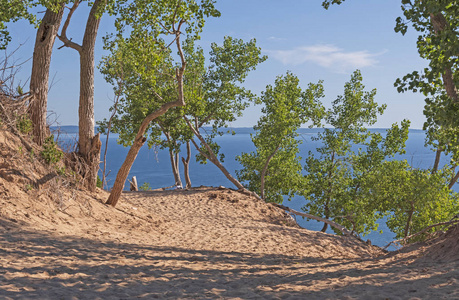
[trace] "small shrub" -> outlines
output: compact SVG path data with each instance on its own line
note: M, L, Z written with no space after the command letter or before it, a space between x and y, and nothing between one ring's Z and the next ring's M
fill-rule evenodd
M31 162L35 162L34 161L35 156L34 149L31 149L29 153L29 155Z
M16 126L19 131L23 134L27 134L31 132L33 127L32 122L28 116L28 115L25 114L18 117Z
M103 188L103 183L100 177L98 176L97 175L97 179L96 186L99 188Z
M57 144L54 140L54 136L50 135L49 137L45 139L45 141L43 145L43 150L41 151L41 155L44 160L49 164L53 164L58 162L62 159L63 155L62 151L58 149Z
M66 168L64 167L56 167L56 172L59 174L57 175L64 176L66 175Z
M152 189L149 183L145 182L139 187L139 190L145 191L149 191L152 190Z

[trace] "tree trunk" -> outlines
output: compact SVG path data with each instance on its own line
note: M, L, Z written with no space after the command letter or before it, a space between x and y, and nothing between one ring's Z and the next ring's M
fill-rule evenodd
M48 134L46 118L47 118L47 105L49 78L49 73L51 58L53 47L60 25L63 16L64 8L63 2L58 12L47 9L38 29L37 32L33 55L32 70L30 81L30 91L33 97L29 109L30 118L33 125L33 139L38 145L42 145Z
M457 181L458 181L459 177L459 170L451 180L448 187L449 189L453 189L452 188Z
M145 143L146 139L143 135L139 138L136 138L127 155L125 160L122 165L117 174L117 176L111 192L108 199L106 203L114 207L117 203L120 196L124 188L124 185L129 174L131 167L135 160L140 149Z
M87 188L91 191L95 190L97 179L97 172L100 160L100 147L98 152L90 151L93 147L94 129L95 125L94 114L94 70L95 66L94 59L95 44L101 17L96 16L105 5L105 0L96 0L93 5L89 14L83 39L82 47L80 53L80 88L79 111L79 152L85 159L88 167L91 171L85 179Z
M97 180L97 171L99 167L100 157L100 147L96 147L102 142L94 140L94 128L95 124L94 117L94 55L96 39L100 22L100 16L106 4L106 0L95 0L91 8L86 24L82 45L78 45L67 38L66 31L71 19L72 15L81 2L77 0L74 3L63 26L61 34L59 38L64 44L64 46L77 50L80 56L80 84L79 107L79 139L78 144L79 150L79 154L83 159L85 164L82 169L82 176L84 176L84 185L91 191L95 191ZM98 148L99 151L93 151Z
M179 96L179 100L173 102L169 102L164 104L157 110L148 115L144 120L141 125L139 129L133 144L130 149L126 157L126 158L118 172L114 185L108 199L105 203L115 207L124 188L124 185L133 164L141 147L142 147L146 140L144 135L149 125L153 120L167 112L170 108L178 106L184 106L185 104L183 98ZM179 95L183 95L182 93Z
M231 175L221 163L216 156L210 147L202 136L185 116L184 119L194 134L199 140L204 147L205 147L209 154L203 152L196 143L192 140L193 143L198 151L220 169L230 182L231 182L241 191L249 194L253 194L248 190L236 179ZM255 197L260 198L259 196L253 193Z
M181 67L176 69L176 77L178 97L176 101L165 103L158 109L147 116L141 124L133 144L130 149L118 173L113 187L108 199L107 199L106 203L114 207L117 203L124 187L124 184L128 176L130 170L140 149L146 140L144 134L148 128L149 124L158 117L166 113L171 108L179 106L185 106L183 87L183 77L186 67L186 61L180 43L180 30L185 21L181 20L176 31L174 26L175 40L181 61ZM162 98L158 95L162 99Z
M97 176L99 168L100 158L101 147L102 143L100 140L100 132L91 139L91 147L89 153L84 157L87 165L87 171L84 179L85 185L89 191L95 191L97 186Z
M437 172L439 165L442 151L441 147L439 147L436 152L436 155L433 168L432 167L432 172L430 173L435 174Z
M325 217L325 219L329 220L330 211L329 213L328 201L325 205L324 211ZM323 229L322 227L321 232L326 232L326 231L328 228L328 223L326 222L324 222Z
M280 143L275 149L272 154L268 157L262 170L260 178L261 182L260 183L260 195L263 200L265 199L264 189L265 183L265 175L266 175L269 163L274 156L276 154L280 147Z
M411 204L411 210L407 213L409 213L407 222L405 226L404 233L404 238L405 238L409 235L410 231L410 229L412 218L414 211L414 206L415 205Z
M191 157L191 148L190 143L191 142L187 141L187 155L186 159L182 157L182 161L184 165L184 172L186 185L185 189L189 189L192 187L190 178L189 173L189 164Z
M175 182L176 187L182 187L182 183L181 181L180 174L178 166L179 162L177 153L174 153L172 149L169 149L169 152L172 170L174 176Z

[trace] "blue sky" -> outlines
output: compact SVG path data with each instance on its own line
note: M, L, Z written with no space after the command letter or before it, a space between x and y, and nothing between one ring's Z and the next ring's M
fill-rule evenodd
M393 86L395 79L415 70L420 70L426 66L427 62L419 58L416 47L416 33L411 28L405 36L394 32L395 19L401 15L400 0L349 0L339 6L333 6L328 10L323 9L320 0L218 0L217 7L222 13L221 18L207 20L200 44L208 52L211 42L221 43L226 35L248 40L256 37L259 47L270 58L249 75L245 83L246 87L257 93L263 91L268 84L272 84L277 76L290 71L299 77L301 85L305 88L309 82L324 80L326 98L324 100L326 107L343 92L343 86L355 69L361 69L367 90L377 89L377 102L388 106L385 114L381 116L375 127L385 128L406 118L412 121L412 128L422 128L424 117L422 113L424 104L423 95L410 93L399 94ZM49 96L48 110L53 113L50 120L62 125L74 125L78 123L79 59L77 52L70 48L56 49L63 44L56 40L50 75L54 80ZM35 33L33 27L23 22L19 22L9 26L14 39L9 48L11 50L20 43L26 43L13 57L18 60L26 60L32 56ZM96 70L95 91L95 110L96 120L100 120L109 116L108 108L111 106L113 97L112 89ZM88 10L83 4L76 13L68 31L67 36L77 42L81 41ZM235 127L252 127L260 117L260 107L250 107L241 118L231 125ZM102 48L102 36L111 31L113 19L103 15L96 52L96 61L104 55ZM19 78L24 82L30 74L30 62L23 65Z

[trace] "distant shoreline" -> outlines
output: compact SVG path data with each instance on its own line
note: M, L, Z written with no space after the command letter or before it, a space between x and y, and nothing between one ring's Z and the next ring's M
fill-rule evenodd
M78 125L64 125L62 126L50 126L51 132L58 132L70 134L73 133L78 133ZM253 133L256 131L251 127L232 127L228 128L222 128L222 131L233 130L236 134ZM323 131L323 128L300 128L297 133L315 133ZM384 131L390 128L369 128L369 130L375 132ZM412 132L425 132L424 130L420 129L408 129ZM202 130L210 130L212 127L203 127ZM95 127L95 131L98 132L98 127Z

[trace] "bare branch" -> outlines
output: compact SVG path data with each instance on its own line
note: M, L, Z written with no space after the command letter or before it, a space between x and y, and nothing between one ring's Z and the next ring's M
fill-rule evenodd
M343 226L339 224L328 219L323 218L309 214L297 211L283 205L282 205L275 203L271 203L275 206L287 211L296 215L302 216L307 218L316 220L322 222L326 223L342 232L344 235L348 236L352 236L357 237L353 235L352 234L352 233Z
M66 20L61 31L61 35L57 35L57 37L65 44L57 49L61 49L63 47L68 47L76 50L79 52L83 51L82 50L82 46L68 39L66 33L68 27L71 19L74 12L80 4L81 0L75 0L75 1L67 16Z
M401 239L393 241L386 245L383 249L387 249L390 245L395 244L399 244L403 243L404 244L409 240L426 232L435 227L447 225L450 225L459 224L459 219L454 219L452 220L447 222L443 222L431 225L414 234L413 234Z

